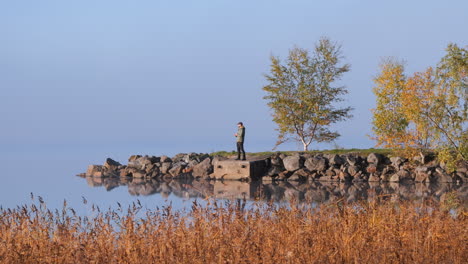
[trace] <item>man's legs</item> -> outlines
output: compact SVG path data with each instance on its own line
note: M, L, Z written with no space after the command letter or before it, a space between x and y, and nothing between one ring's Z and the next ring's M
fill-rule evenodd
M246 160L246 156L244 148L244 142L238 142L238 145L240 145L240 150L238 151L239 155L238 153L238 158L240 158L240 152L242 152L242 160Z
M237 160L240 160L241 156L241 150L243 150L242 142L237 142L237 153L238 155Z

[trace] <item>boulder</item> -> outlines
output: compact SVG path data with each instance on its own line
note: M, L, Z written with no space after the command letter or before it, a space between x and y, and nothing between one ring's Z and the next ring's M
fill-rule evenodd
M338 181L331 176L323 176L319 178L318 177L318 181L322 181L331 182Z
M314 157L308 158L305 162L305 167L310 171L324 171L327 169L328 165L328 161L325 157L321 156L316 156Z
M307 179L308 175L308 174L304 169L300 169L296 171L286 180L291 181L305 181Z
M354 175L355 175L360 171L359 167L355 166L349 166L347 169L349 174L354 177Z
M107 158L104 164L104 168L105 166L108 170L113 171L114 171L118 170L119 166L121 166L122 165L118 162L110 158Z
M213 167L211 163L211 159L208 157L198 164L193 167L193 171L192 173L194 177L202 177L204 178L209 177L210 174L213 173Z
M303 166L303 160L301 156L297 155L291 155L293 156L289 156L283 159L283 163L286 170L292 172L293 172L302 168Z
M128 166L131 167L141 170L145 170L148 165L153 164L159 161L159 158L157 157L151 156L142 156L144 157L139 157L128 162Z
M281 167L283 166L283 162L279 155L275 155L270 158L271 164L272 166Z
M268 176L273 176L278 175L283 171L285 170L277 166L273 166L271 167L270 167L267 173Z
M140 155L133 155L129 157L128 162L132 162L141 157L143 156Z
M160 172L163 174L167 174L171 168L172 167L172 163L170 162L162 162L160 169Z
M397 173L399 177L400 182L405 181L413 181L413 178L410 172L406 170L399 170Z
M185 167L184 163L180 162L181 163L176 163L169 171L170 174L174 177L182 173L184 168L185 168Z
M429 181L430 177L432 173L429 169L428 167L424 166L420 166L415 168L415 181L418 182L424 182Z
M185 157L188 155L185 153L178 153L180 154L176 154L172 159L173 162L176 163L181 161L185 161Z
M367 173L372 174L372 173L376 173L377 171L377 165L373 163L371 163L366 169Z
M352 154L350 154L346 156L346 161L349 165L354 166L358 165L360 162L360 157Z
M438 167L433 174L433 178L435 182L444 183L451 183L453 182L453 178L446 172L441 168Z
M163 156L160 157L160 161L161 163L168 162L172 162L172 160L168 157L163 155Z
M132 177L135 178L145 178L146 176L146 172L141 170L135 169L132 173Z
M333 168L329 168L329 169L325 171L325 176L327 176L332 177L336 175L336 173L334 169Z
M371 182L379 182L380 180L381 179L373 174L372 173L369 177L368 181Z
M119 174L121 178L122 177L124 178L132 175L130 173L128 170L130 169L128 167L124 167L126 168L121 169Z
M100 165L89 165L86 174L86 176L91 177L102 177L104 176L103 171L104 173L104 166Z
M287 171L284 171L278 174L278 177L275 179L282 181L280 180L284 180L288 178L292 175L292 172L285 170Z
M339 176L340 181L344 182L348 182L352 180L353 179L349 173L345 171L340 171Z
M334 154L332 154L328 156L329 164L332 165L340 166L344 164L345 162L345 161L340 155Z
M368 163L378 165L382 160L382 156L380 154L374 153L370 153L367 157L367 161Z
M399 157L391 157L390 160L393 167L398 170L402 164L406 161L406 159Z

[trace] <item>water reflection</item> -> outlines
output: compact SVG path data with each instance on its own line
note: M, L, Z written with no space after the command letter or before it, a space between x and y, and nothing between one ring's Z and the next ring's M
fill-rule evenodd
M290 201L326 203L342 199L349 202L361 200L371 201L376 199L385 200L409 200L413 201L422 200L431 200L438 202L444 199L446 194L450 192L456 193L465 206L468 201L468 184L457 185L453 184L436 184L414 183L410 184L390 183L361 183L289 182L264 182L258 181L254 182L226 181L188 180L172 180L164 181L129 178L98 178L86 177L89 187L104 187L108 192L120 186L127 186L129 194L137 196L160 195L166 198L171 195L183 199L198 198L237 199L260 200L278 202Z

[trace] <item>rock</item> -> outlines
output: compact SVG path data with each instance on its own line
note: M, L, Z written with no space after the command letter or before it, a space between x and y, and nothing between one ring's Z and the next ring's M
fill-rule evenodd
M108 158L107 158L105 164L104 162L104 167L105 167L109 170L111 171L115 171L119 169L117 168L122 165L118 162L113 160L114 159Z
M120 170L120 177L126 177L131 176L130 172L129 172L127 167Z
M344 182L348 182L352 180L352 178L350 174L348 172L344 171L340 171L339 176L340 181Z
M272 166L268 171L267 175L269 176L273 176L278 175L283 171L285 170L277 166Z
M302 157L301 157L298 155L292 155L294 156L289 156L283 159L283 163L286 170L292 172L293 172L302 168L303 164L303 162Z
M433 174L433 177L435 182L444 183L451 183L453 182L453 178L441 168L439 167L438 167Z
M182 173L182 172L185 167L184 163L180 162L181 163L176 163L169 171L169 172L173 177L177 176Z
M167 174L171 168L172 167L172 163L170 162L163 162L161 165L160 172L163 174Z
M168 157L163 155L163 156L160 157L160 161L161 163L168 162L172 162L172 160Z
M431 176L431 172L430 172L428 167L424 166L418 166L420 167L416 167L415 172L416 176L414 180L414 181L419 182L426 182L427 179L428 181L430 174Z
M332 177L336 175L336 173L334 169L333 168L329 168L329 169L325 171L325 176Z
M213 173L213 167L211 163L211 159L208 157L198 164L193 167L193 171L192 173L194 177L202 177L204 178L209 177L210 174Z
M399 177L400 182L405 181L412 181L413 179L410 172L406 170L399 170L397 173Z
M382 156L380 154L374 153L370 153L367 157L367 162L371 164L378 165L382 160Z
M350 166L346 169L348 169L348 173L353 177L360 171L359 167L355 166Z
M290 177L292 174L291 172L286 170L287 171L284 171L278 174L278 177L275 179L280 180L284 180Z
M371 174L377 172L377 165L373 163L371 163L366 169L367 173Z
M133 155L129 157L128 162L132 162L141 157L143 156L140 155Z
M421 164L426 164L433 160L436 157L435 153L419 153L419 155L413 157L413 160ZM441 166L443 165L441 164L440 164Z
M336 154L332 154L328 156L329 164L332 165L340 166L344 164L345 163L344 159L340 156Z
M368 181L371 182L379 182L380 180L381 179L373 174L372 173L369 177Z
M457 172L456 174L459 180L460 181L464 183L467 182L468 176L468 175L462 172Z
M273 180L274 182L274 178L269 176L265 176L263 177L262 178L262 184L268 184L272 182Z
M462 173L462 175L467 175L468 173L468 161L460 161L457 165L457 167L456 172L458 173Z
M323 176L319 178L318 177L318 181L328 181L326 182L337 181L331 176Z
M100 165L89 165L86 174L86 176L91 177L101 177L105 176L103 174L104 170L104 166Z
M305 167L310 171L324 171L327 169L328 165L328 160L325 158L321 156L314 156L316 157L308 158L305 162Z
M160 172L160 168L155 165L156 164L151 164L147 166L146 170L145 170L147 174L153 176L151 177L156 177Z
M275 155L270 158L271 164L273 166L279 167L283 167L283 162L279 155Z
M359 156L355 156L355 155L350 154L346 156L346 161L349 165L354 166L356 166L360 161L360 160Z
M173 162L176 163L181 161L185 161L185 157L188 155L185 153L178 153L180 154L176 154L172 159Z
M392 175L389 179L390 182L400 182L400 176L396 173Z
M308 174L304 169L300 169L296 171L286 180L291 181L305 181L307 179L308 175Z
M399 157L391 157L390 160L392 164L393 167L398 170L402 164L406 161L406 159Z
M145 178L146 176L146 172L144 171L135 169L132 173L132 177L135 178Z
M144 157L140 157L128 162L128 167L132 167L141 170L145 170L148 165L153 164L159 161L159 158L152 156L153 157L145 156Z
M199 164L200 162L196 160L189 160L187 164L187 167L192 167L192 168ZM210 162L211 164L211 159Z

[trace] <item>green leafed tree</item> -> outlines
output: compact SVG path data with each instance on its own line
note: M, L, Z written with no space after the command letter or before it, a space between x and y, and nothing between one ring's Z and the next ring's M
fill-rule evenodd
M313 52L297 47L290 50L287 58L284 63L277 56L271 56L271 63L270 74L265 75L268 84L262 88L268 94L263 98L268 101L268 105L273 111L273 119L277 125L278 137L277 146L289 140L295 140L302 143L304 151L308 150L309 145L313 142L329 142L339 137L339 133L330 129L331 125L337 122L345 120L351 117L351 107L339 107L339 102L343 101L342 95L349 93L345 87L335 84L342 78L343 74L349 71L351 65L342 63L342 58L341 46L331 41L327 38L321 38L315 46Z

